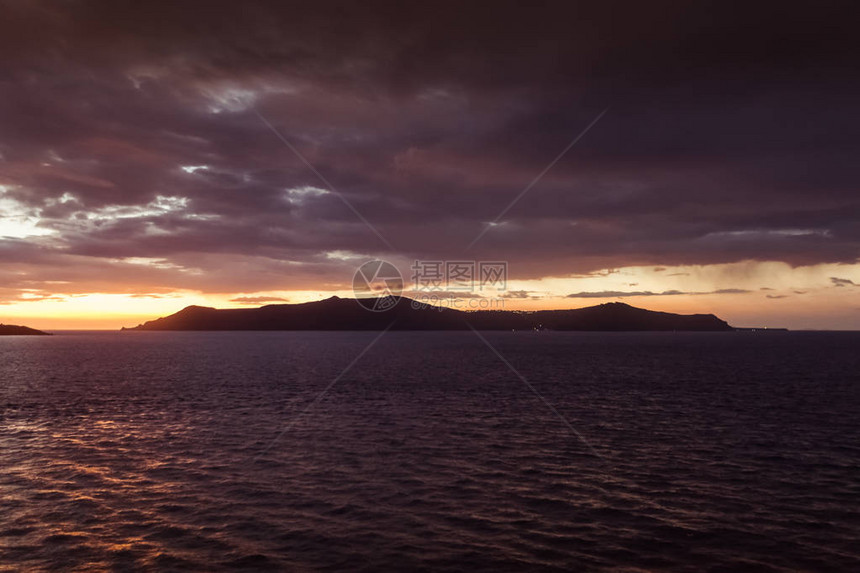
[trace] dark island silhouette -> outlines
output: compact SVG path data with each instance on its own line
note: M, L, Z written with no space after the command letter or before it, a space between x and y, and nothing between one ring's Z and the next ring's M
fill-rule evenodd
M492 310L466 311L419 304L402 296L394 307L384 312L371 312L355 300L332 297L321 301L298 304L281 304L245 309L217 309L208 307L190 306L172 315L148 322L127 330L159 331L340 330L381 330L389 327L396 330L510 330L613 331L731 331L736 330L726 322L711 314L683 315L646 310L617 302L570 310L517 311Z
M51 334L27 327L23 326L9 325L0 324L0 336L9 335L30 335L47 336Z

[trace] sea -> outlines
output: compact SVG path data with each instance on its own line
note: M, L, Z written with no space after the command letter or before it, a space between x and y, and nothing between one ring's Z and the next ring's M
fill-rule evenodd
M860 332L594 333L530 332L388 332L60 332L52 337L0 337L0 570L5 571L715 571L860 571Z

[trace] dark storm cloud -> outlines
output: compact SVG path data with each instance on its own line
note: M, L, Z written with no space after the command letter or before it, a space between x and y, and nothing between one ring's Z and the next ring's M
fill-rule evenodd
M686 293L676 290L662 291L664 292L640 291L586 291L568 294L566 298L617 298L641 296L663 296L680 295Z
M500 298L511 299L535 299L540 297L531 291L523 290L511 290L500 296Z
M725 294L743 294L752 292L748 290L731 288L733 289L722 289L706 292L697 292L674 290L668 290L659 292L647 291L588 291L568 294L566 298L618 298L652 296L700 295Z
M151 299L176 298L172 295L166 295L147 293L135 293L137 294L128 295L132 298Z
M568 274L632 265L706 264L755 259L803 264L856 261L860 249L860 210L854 165L860 133L853 5L848 3L759 5L656 3L552 3L530 8L514 3L435 4L422 8L383 3L184 2L180 3L52 2L5 1L0 29L0 196L21 213L37 214L44 237L0 244L3 262L27 265L28 281L68 279L83 271L103 273L104 282L243 291L349 282L351 263L325 255L336 251L393 256L383 243L255 115L259 110L405 258L446 259L463 255L465 247L604 107L612 110L468 254L473 258L508 259L513 279ZM173 264L138 269L120 278L114 261L126 258L158 259Z
M252 305L257 305L270 303L287 302L287 299L280 297L252 296L254 297L237 297L230 300L230 302Z

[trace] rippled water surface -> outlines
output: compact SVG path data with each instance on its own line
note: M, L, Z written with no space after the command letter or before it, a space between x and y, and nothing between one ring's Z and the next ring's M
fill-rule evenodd
M341 570L641 570L860 571L860 333L699 333L693 334L483 333L526 381L516 376L474 333L387 333L341 377L337 378L378 333L62 333L53 337L4 337L0 345L0 569Z

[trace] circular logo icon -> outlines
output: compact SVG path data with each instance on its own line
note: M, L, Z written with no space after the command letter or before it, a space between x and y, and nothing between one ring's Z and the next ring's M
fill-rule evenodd
M403 279L398 269L390 263L380 260L372 260L363 264L357 269L353 279L353 292L358 302L367 309L376 312L382 312L393 308L398 302L403 289Z

